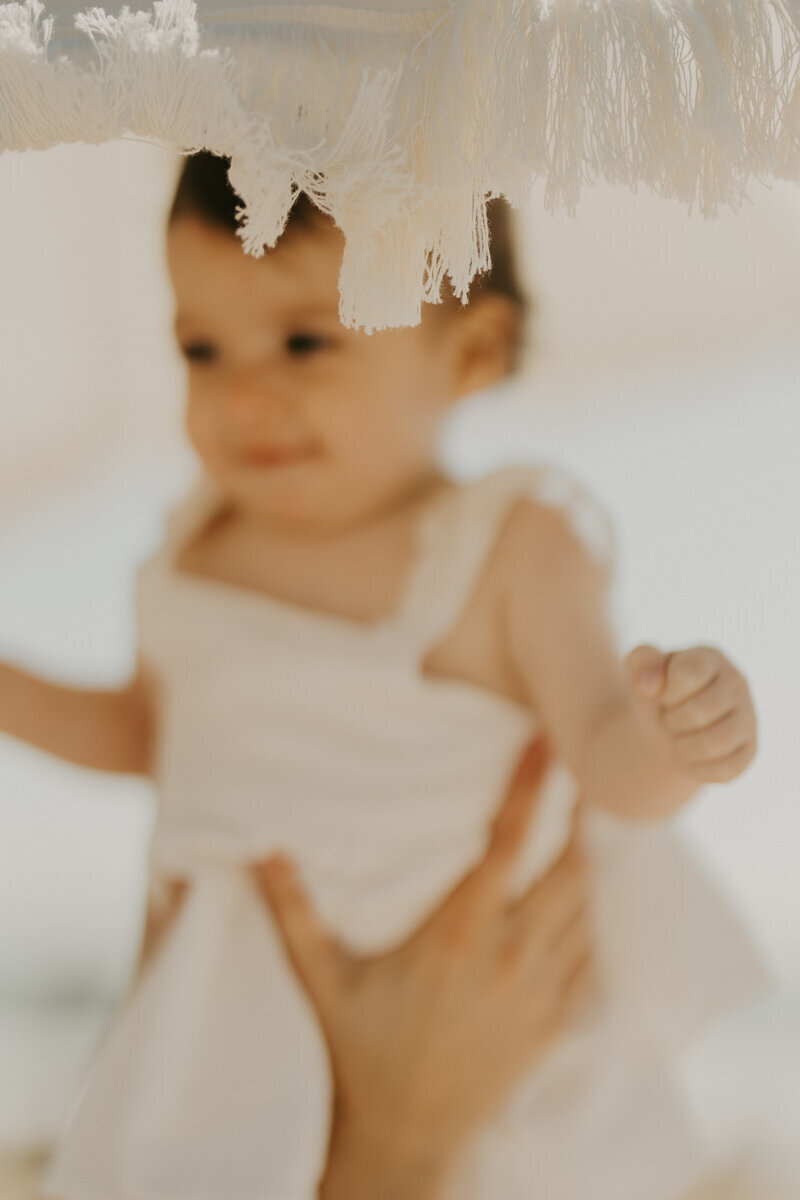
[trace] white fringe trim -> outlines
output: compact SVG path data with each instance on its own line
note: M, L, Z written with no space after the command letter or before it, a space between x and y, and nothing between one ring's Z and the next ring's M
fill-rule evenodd
M445 271L463 299L475 274L489 266L484 198L501 193L520 206L536 176L546 179L546 205L575 207L582 185L602 179L634 188L641 184L713 215L719 204L738 204L749 179L800 176L800 0L456 0L426 12L383 12L326 5L273 5L200 15L193 0L155 0L151 12L87 10L75 16L75 31L56 31L40 0L0 4L0 150L38 148L74 141L97 143L128 134L157 140L185 153L202 148L231 156L231 182L243 199L242 240L256 257L279 238L295 191L302 187L335 219L347 238L340 280L340 314L345 324L371 329L418 323L422 301L437 301Z

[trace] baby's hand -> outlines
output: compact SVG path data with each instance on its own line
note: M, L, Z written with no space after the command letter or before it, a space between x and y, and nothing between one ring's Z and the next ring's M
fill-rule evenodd
M757 746L757 726L754 705L745 678L717 649L698 647L666 654L651 646L638 646L626 657L626 666L633 689L640 698L652 705L660 723L670 739L675 753L684 770L693 778L704 783L730 781L743 772L753 760Z

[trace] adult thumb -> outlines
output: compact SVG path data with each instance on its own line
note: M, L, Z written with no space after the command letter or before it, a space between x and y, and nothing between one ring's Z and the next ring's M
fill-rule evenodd
M645 700L655 700L663 689L666 679L666 668L668 656L652 645L638 645L626 657L625 666L629 682L634 691Z

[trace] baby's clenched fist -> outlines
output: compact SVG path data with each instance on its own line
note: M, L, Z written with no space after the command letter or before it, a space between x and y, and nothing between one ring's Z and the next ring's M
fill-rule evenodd
M626 666L633 689L640 698L652 705L660 723L670 738L677 759L692 778L705 783L730 781L743 772L753 760L757 747L757 721L753 702L746 679L719 650L708 647L696 647L666 654L651 646L638 646L626 657Z

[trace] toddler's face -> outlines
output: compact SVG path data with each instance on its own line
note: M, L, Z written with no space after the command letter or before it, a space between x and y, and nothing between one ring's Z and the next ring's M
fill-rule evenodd
M443 417L454 399L503 372L479 354L465 354L466 313L444 313L441 306L427 306L420 326L368 334L343 327L338 316L338 277L344 240L333 224L292 232L259 260L245 253L238 238L194 216L181 215L168 231L168 262L176 299L176 336L188 366L188 433L204 464L231 499L253 515L312 532L341 528L369 517L421 487L436 470L437 439Z

